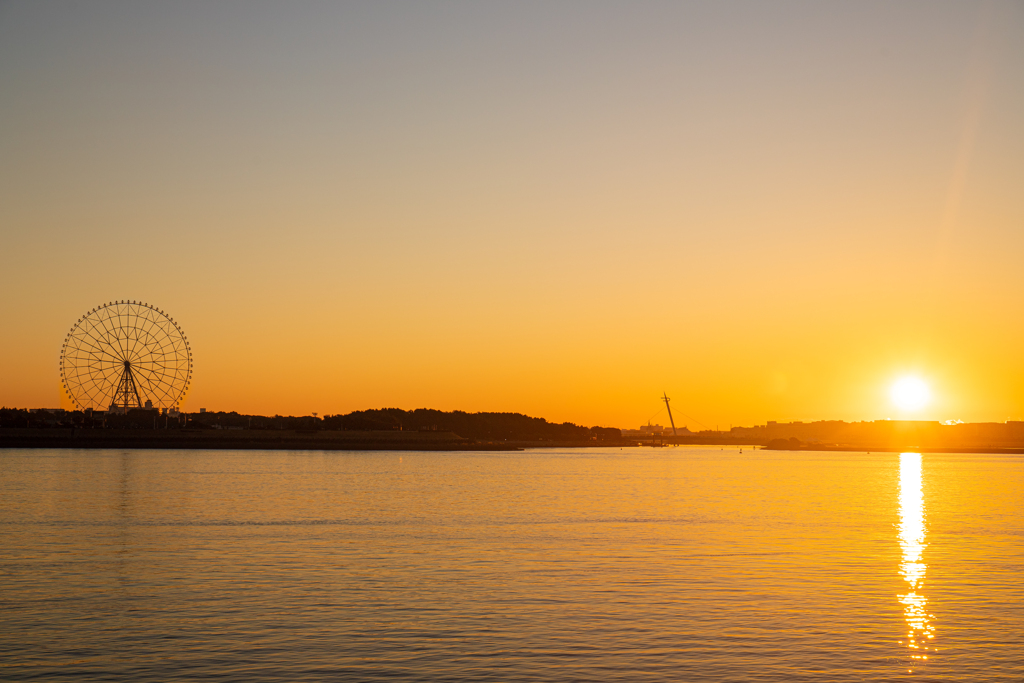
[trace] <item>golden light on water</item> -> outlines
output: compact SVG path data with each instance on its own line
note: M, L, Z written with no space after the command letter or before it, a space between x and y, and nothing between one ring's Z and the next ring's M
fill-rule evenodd
M926 653L933 649L930 642L934 637L934 627L931 622L933 617L927 611L927 600L923 593L923 584L927 567L923 559L923 552L926 546L925 510L921 477L921 455L917 453L902 453L900 457L900 491L899 495L900 513L899 535L902 551L900 570L909 590L898 597L903 607L908 630L906 643L913 659L923 660L928 658Z
M891 386L890 393L893 404L902 411L917 411L927 406L931 399L931 393L929 385L921 378L914 376L907 376L899 379Z

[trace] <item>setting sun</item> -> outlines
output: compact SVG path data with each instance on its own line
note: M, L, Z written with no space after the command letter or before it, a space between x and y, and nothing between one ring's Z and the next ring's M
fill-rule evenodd
M902 411L916 411L922 409L930 402L931 396L930 388L926 382L918 377L910 376L898 379L891 387L890 394L893 404Z

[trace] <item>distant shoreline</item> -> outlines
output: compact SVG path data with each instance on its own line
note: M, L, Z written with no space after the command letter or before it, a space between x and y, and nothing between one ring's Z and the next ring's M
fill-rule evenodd
M527 449L625 447L657 448L679 446L696 446L746 448L771 451L800 451L873 453L892 452L1006 454L1024 455L1024 448L987 446L941 447L920 447L909 445L876 445L796 443L781 440L766 444L748 440L682 437L647 440L626 439L601 441L565 440L514 440L492 441L468 439L451 432L385 430L373 431L273 430L113 429L64 428L0 428L0 449L39 448L174 450L296 450L351 451L385 450L430 451L522 451Z

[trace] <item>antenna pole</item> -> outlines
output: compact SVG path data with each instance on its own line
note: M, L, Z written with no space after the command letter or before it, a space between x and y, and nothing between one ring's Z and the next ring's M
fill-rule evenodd
M663 392L663 399L665 403L668 413L673 432L673 437L677 436L676 428L674 424L674 420L672 416L671 410L669 405L670 399L667 395L667 392Z

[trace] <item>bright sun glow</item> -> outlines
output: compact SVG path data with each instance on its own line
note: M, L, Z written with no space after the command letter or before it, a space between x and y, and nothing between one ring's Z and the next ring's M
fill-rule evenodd
M908 411L916 411L925 407L931 399L930 389L926 382L917 377L908 376L900 379L892 385L890 393L894 405L901 410Z

